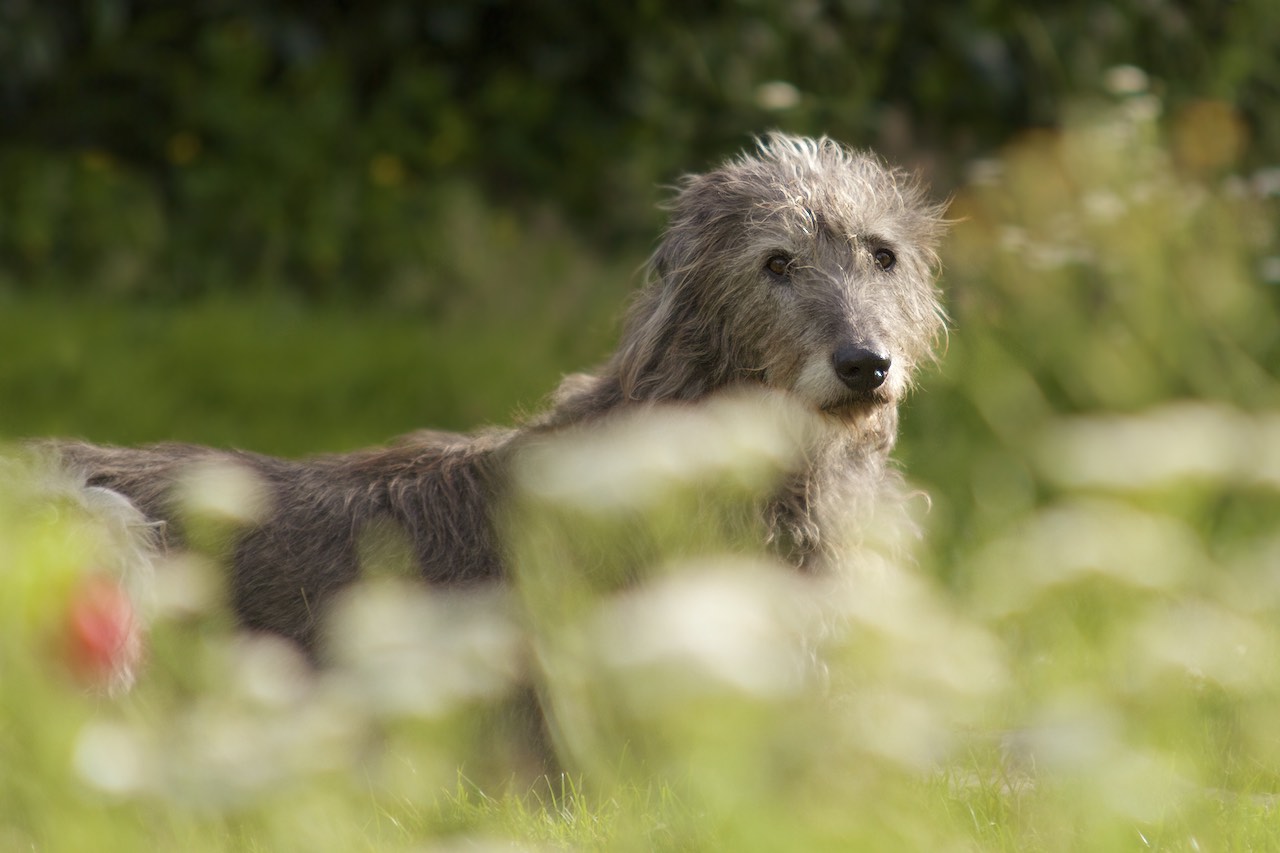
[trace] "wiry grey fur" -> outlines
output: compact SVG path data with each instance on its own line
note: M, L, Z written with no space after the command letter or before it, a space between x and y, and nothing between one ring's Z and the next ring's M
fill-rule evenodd
M149 518L166 521L169 545L184 542L173 489L193 462L231 461L256 472L267 488L270 510L233 543L233 605L244 626L277 632L310 646L315 640L316 618L328 595L356 577L361 533L375 525L396 524L405 532L424 578L430 583L460 585L501 579L504 560L494 530L494 510L504 497L510 458L529 440L658 401L695 402L725 388L757 385L785 392L823 416L822 439L762 511L775 550L801 568L812 568L839 556L838 526L897 482L886 462L897 432L897 407L918 364L930 358L943 325L935 284L935 247L943 226L941 207L930 204L913 177L828 139L812 140L772 133L757 148L709 173L686 177L671 207L670 225L650 264L648 280L628 314L620 347L596 374L568 377L546 411L519 429L476 434L416 433L386 448L295 461L174 443L134 450L61 442L57 451L87 482L126 494ZM874 379L868 379L867 356L879 358Z

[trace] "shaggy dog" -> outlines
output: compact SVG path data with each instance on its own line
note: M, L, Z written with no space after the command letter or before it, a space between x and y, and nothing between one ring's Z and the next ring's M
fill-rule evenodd
M123 494L148 518L161 523L165 547L181 547L186 538L175 488L193 467L227 463L249 469L265 488L266 510L227 541L233 607L243 627L282 634L311 649L317 639L317 619L332 594L359 576L359 544L365 532L388 524L404 532L425 582L459 587L503 578L503 547L495 533L495 512L508 490L511 461L529 442L661 402L692 405L725 389L760 386L793 398L822 421L821 438L760 510L769 541L778 556L808 571L836 561L847 541L842 528L895 489L897 477L887 463L897 432L897 409L917 365L930 358L944 324L937 295L935 246L943 228L942 207L929 203L915 178L833 141L772 134L756 150L683 182L671 207L670 225L651 260L647 282L627 316L620 347L596 373L567 378L547 410L519 428L468 435L422 432L385 447L297 461L176 443L131 450L67 442L50 445L62 464L91 485Z

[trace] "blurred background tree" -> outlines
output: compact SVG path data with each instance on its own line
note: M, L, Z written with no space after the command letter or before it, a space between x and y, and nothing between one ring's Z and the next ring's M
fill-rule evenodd
M521 214L521 228L550 211L605 251L637 251L657 228L656 187L739 148L764 128L828 134L924 169L944 194L961 181L966 162L993 151L1027 127L1056 127L1068 100L1103 94L1105 71L1121 63L1143 68L1169 111L1206 97L1233 104L1253 141L1249 156L1273 163L1280 148L1280 118L1269 106L1280 90L1280 56L1274 48L1278 14L1267 0L1220 3L1149 0L1030 5L1010 0L958 5L922 2L645 2L633 5L470 2L265 3L216 0L176 5L155 0L111 0L58 4L13 0L0 13L0 289L10 292L53 287L73 292L182 298L201 293L281 291L307 299L353 297L439 307L458 297L449 268L456 238L449 228L462 194L478 189L487 203Z

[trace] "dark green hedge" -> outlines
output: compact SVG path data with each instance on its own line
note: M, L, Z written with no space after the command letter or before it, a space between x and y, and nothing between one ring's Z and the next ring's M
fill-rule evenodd
M605 247L647 239L657 225L657 186L747 143L751 134L772 127L832 135L926 168L945 192L958 182L964 162L1002 144L1024 127L1054 125L1069 100L1101 94L1106 69L1128 63L1144 69L1168 110L1200 97L1227 101L1244 115L1260 162L1280 160L1280 117L1268 106L1280 92L1280 7L1270 0L1050 2L751 2L529 3L501 0L470 2L191 2L101 0L93 3L15 3L0 13L0 290L52 287L177 296L220 290L282 290L311 297L389 294L410 273L448 250L436 237L460 186L478 186L494 202L530 211L548 206Z

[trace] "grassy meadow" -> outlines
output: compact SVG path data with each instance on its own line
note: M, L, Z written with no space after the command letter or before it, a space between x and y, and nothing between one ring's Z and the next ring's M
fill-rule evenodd
M904 411L898 459L925 497L911 503L922 534L868 549L877 570L822 580L796 578L743 541L734 511L769 483L794 447L794 413L744 399L685 420L661 418L564 447L524 469L506 530L517 555L514 589L494 596L427 593L387 570L343 601L335 666L315 674L285 645L234 635L219 596L217 567L196 556L158 565L145 663L133 690L105 696L67 664L68 605L82 576L111 561L112 537L78 501L11 467L0 506L0 850L1007 850L1260 850L1280 848L1280 250L1276 236L1280 165L1249 165L1237 116L1216 101L1164 117L1157 96L1134 84L970 166L952 201L943 282L952 328ZM7 294L0 302L0 439L62 434L121 444L177 439L291 455L349 449L424 426L458 429L508 421L534 408L562 375L607 355L646 245L604 256L573 241L566 226L525 226L482 208L472 209L449 256L420 274L448 274L454 303L299 301L274 293L139 303L62 291ZM503 730L502 713L524 668L534 671L552 712L567 774L538 779L526 746Z

